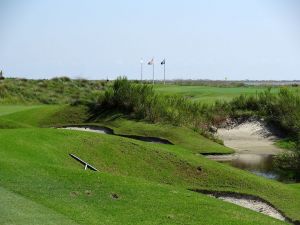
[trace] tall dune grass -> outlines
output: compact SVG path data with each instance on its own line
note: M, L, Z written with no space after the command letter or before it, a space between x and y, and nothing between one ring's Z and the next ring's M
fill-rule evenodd
M155 93L152 85L142 84L135 83L128 81L126 77L120 77L102 94L99 97L96 104L99 110L118 110L134 118L147 120L154 123L160 122L161 123L166 123L179 126L185 126L190 127L208 136L208 129L213 123L213 115L212 113L213 107L203 103L193 101L181 96L171 95L168 96Z
M32 80L26 79L8 78L0 81L0 104L65 104L77 102L87 101L91 99L96 95L103 90L106 84L104 81L91 81L79 79L77 80L72 80L67 77L58 77L48 80Z

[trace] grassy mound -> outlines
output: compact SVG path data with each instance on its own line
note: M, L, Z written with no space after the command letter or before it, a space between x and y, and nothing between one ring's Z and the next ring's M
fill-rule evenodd
M136 134L146 136L158 136L171 140L176 145L165 145L149 143L115 136L78 131L62 130L51 128L37 128L65 123L84 123L88 115L86 109L79 107L55 106L42 106L36 108L4 115L0 117L0 122L13 122L21 127L14 129L0 129L0 183L2 188L15 193L31 202L42 205L53 212L71 219L80 224L225 224L284 224L266 216L187 190L190 189L224 191L251 194L267 200L293 220L299 220L300 202L294 199L300 199L299 189L254 175L245 171L211 161L197 154L201 151L228 151L228 149L211 141L188 129L156 124L156 125L122 119L97 121L113 128L117 133ZM73 153L95 166L101 172L84 171L82 166L67 154ZM8 215L3 222L9 221Z
M6 115L7 114L11 114L16 112L28 110L29 109L39 107L37 106L32 105L34 106L15 105L0 105L0 116Z
M79 106L73 107L65 105L42 105L32 108L28 108L21 111L8 114L0 117L0 128L8 128L42 127L72 123L82 123L87 117L87 109L83 106ZM10 108L12 106L6 106Z
M170 125L164 124L150 124L145 122L129 120L124 118L118 118L111 120L101 120L97 123L106 126L114 130L118 134L135 135L153 137L160 137L166 139L170 141L174 144L185 148L193 153L211 153L228 154L233 152L233 150L222 145L216 143L202 136L198 133L188 128L182 127L178 127Z
M57 106L54 105L50 106L41 106L19 112L11 113L11 114L0 117L0 127L6 128L44 127L76 124L90 124L107 126L113 129L117 134L134 135L153 137L160 137L168 140L175 144L186 148L194 153L230 153L234 152L230 149L205 138L198 133L190 129L186 128L163 124L151 124L144 122L140 122L118 117L119 118L112 119L109 117L101 119L90 120L88 108L83 106Z
M76 225L78 224L65 216L53 210L35 202L18 194L12 192L0 187L0 198L1 204L5 205L5 207L1 207L0 211L1 215L0 219L0 223L3 224L18 225L16 224L33 225L41 225L39 224L48 225L54 225L58 224L65 225Z
M284 224L284 223L245 209L196 193L188 191L184 188L185 184L203 176L197 172L193 174L188 173L187 168L194 169L192 164L190 165L178 156L169 154L158 147L119 137L80 132L50 129L30 128L32 129L20 129L0 130L0 142L1 146L0 155L1 187L16 193L24 199L23 205L28 209L31 202L44 206L40 210L47 209L45 215L54 211L59 215L70 218L78 224L218 224L222 223L231 224ZM71 151L96 166L101 172L84 171L82 166L68 156ZM175 185L164 185L164 177ZM29 215L29 222L41 215ZM19 211L12 202L12 207L8 206L8 210L16 209L18 213ZM9 223L9 215L1 218L5 222ZM60 221L54 216L53 220ZM156 153L153 148L158 148Z

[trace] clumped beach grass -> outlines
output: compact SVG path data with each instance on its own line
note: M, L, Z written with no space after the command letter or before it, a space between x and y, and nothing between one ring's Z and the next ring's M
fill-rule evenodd
M48 80L34 80L26 79L8 78L0 81L0 104L66 104L79 102L88 100L93 98L93 96L102 91L106 85L106 81L92 81L81 79L73 80L67 77L58 77Z

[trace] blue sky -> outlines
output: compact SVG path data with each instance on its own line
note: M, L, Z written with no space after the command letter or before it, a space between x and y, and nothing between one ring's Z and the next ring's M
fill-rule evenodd
M141 56L146 61L154 57L156 62L155 73L157 79L162 79L163 69L158 62L166 58L167 78L172 79L180 78L189 79L242 79L300 79L300 5L298 0L216 0L205 1L197 0L167 0L163 1L155 0L140 1L134 0L112 0L108 1L92 0L0 0L0 67L6 75L31 78L48 78L56 76L65 75L75 78L102 79L108 76L111 80L119 75L125 75L132 79L138 79L140 75L140 67L139 63ZM152 75L151 66L144 65L144 77L150 79Z

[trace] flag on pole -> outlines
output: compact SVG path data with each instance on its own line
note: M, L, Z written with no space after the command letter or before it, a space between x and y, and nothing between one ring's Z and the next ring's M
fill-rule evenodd
M166 65L166 61L164 58L162 62L161 60L161 65L163 65L164 69L164 86L166 82L165 82L166 68L165 69Z
M148 65L153 65L154 63L154 58L152 58L151 61L148 62Z
M152 65L152 82L154 85L154 58L152 58L151 61L148 62L148 65Z

